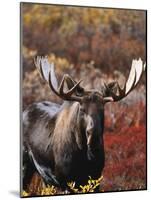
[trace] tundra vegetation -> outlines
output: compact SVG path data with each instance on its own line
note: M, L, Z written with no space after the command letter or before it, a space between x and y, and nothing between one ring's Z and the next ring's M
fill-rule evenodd
M130 68L132 59L141 57L145 62L146 58L146 15L144 11L86 8L58 6L40 5L24 3L22 7L23 39L22 51L23 65L23 82L22 86L23 102L23 110L32 103L45 100L54 102L61 103L61 99L56 96L50 89L43 79L41 79L34 65L33 61L35 56L49 54L49 59L55 63L55 68L58 79L61 80L63 74L69 74L79 80L84 78L83 86L89 89L94 88L99 89L103 82L109 82L116 80L122 84L128 75ZM102 175L97 181L89 177L88 183L77 188L74 182L67 183L73 193L85 193L93 191L98 186L101 192L106 191L113 191L146 189L146 77L144 76L134 91L121 101L116 103L108 103L105 107L104 143L105 153L105 166ZM54 186L44 186L43 182L40 176L35 173L32 178L27 190L22 192L22 196L50 195L62 194L64 193Z

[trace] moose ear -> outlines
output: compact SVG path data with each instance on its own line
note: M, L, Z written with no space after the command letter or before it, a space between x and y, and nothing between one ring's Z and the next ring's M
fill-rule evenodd
M104 90L103 94L104 98L103 99L104 103L111 102L115 101L114 100L111 95L111 93L113 93L117 94L118 92L118 83L115 81L112 82L107 84L104 83Z
M104 88L105 86L104 94L105 92L104 96L108 96L106 97L110 96L111 92L116 94L118 91L118 83L115 81L112 82L107 84L104 83Z

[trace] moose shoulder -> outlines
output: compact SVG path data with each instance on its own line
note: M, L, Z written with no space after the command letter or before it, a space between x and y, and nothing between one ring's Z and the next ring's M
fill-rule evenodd
M105 85L102 93L94 89L90 90L86 90L80 86L81 80L78 82L74 81L69 75L64 75L58 88L58 82L55 75L53 64L49 63L47 57L36 57L35 62L36 66L42 77L48 82L51 89L55 94L64 100L62 105L50 102L46 102L35 103L26 109L23 114L23 139L24 143L23 162L24 165L23 170L23 186L24 190L30 182L32 176L35 171L38 171L45 183L55 185L64 189L67 187L67 182L74 181L77 185L86 183L90 175L94 179L100 178L104 165L105 156L104 151L103 133L104 125L104 105L108 102L119 101L130 93L138 83L145 68L141 59L137 60L133 60L130 73L128 79L122 89L116 81ZM65 82L68 88L65 92Z

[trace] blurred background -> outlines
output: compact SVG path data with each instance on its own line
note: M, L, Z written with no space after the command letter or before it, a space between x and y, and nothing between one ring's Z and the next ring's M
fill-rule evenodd
M115 9L93 8L62 6L40 4L22 3L21 10L22 36L22 61L23 81L22 85L23 103L23 110L31 103L46 100L62 103L62 101L52 93L47 84L40 77L34 65L34 57L37 55L49 55L50 60L55 63L55 68L58 79L60 81L64 73L70 74L75 80L84 79L83 84L84 87L101 89L103 82L107 83L113 80L117 80L122 85L129 73L132 61L132 59L141 57L146 62L146 11ZM105 130L104 135L106 159L106 164L103 173L103 179L100 187L101 191L113 191L142 189L146 189L146 77L144 73L141 81L131 94L120 102L107 104L105 110ZM31 184L30 188L36 188L34 185L40 183L33 178L33 186Z

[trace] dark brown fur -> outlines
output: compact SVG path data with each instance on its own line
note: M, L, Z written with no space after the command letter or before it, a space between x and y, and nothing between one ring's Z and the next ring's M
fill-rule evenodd
M86 183L89 175L93 178L99 178L104 166L104 153L103 136L104 114L103 106L99 104L101 100L97 95L94 94L90 97L86 97L81 104L77 102L66 102L61 106L57 105L58 111L54 114L50 115L50 113L45 111L45 107L41 107L36 104L34 104L25 111L26 115L24 119L24 146L26 154L24 158L29 157L28 168L24 173L24 180L23 187L26 188L29 182L31 177L25 174L29 174L28 170L34 169L33 171L37 170L46 183L56 185L65 189L67 186L67 182L71 181L75 181L77 185ZM89 117L94 124L93 130L89 129ZM47 106L51 111L52 107L43 102L43 106ZM30 168L30 161L32 166Z

